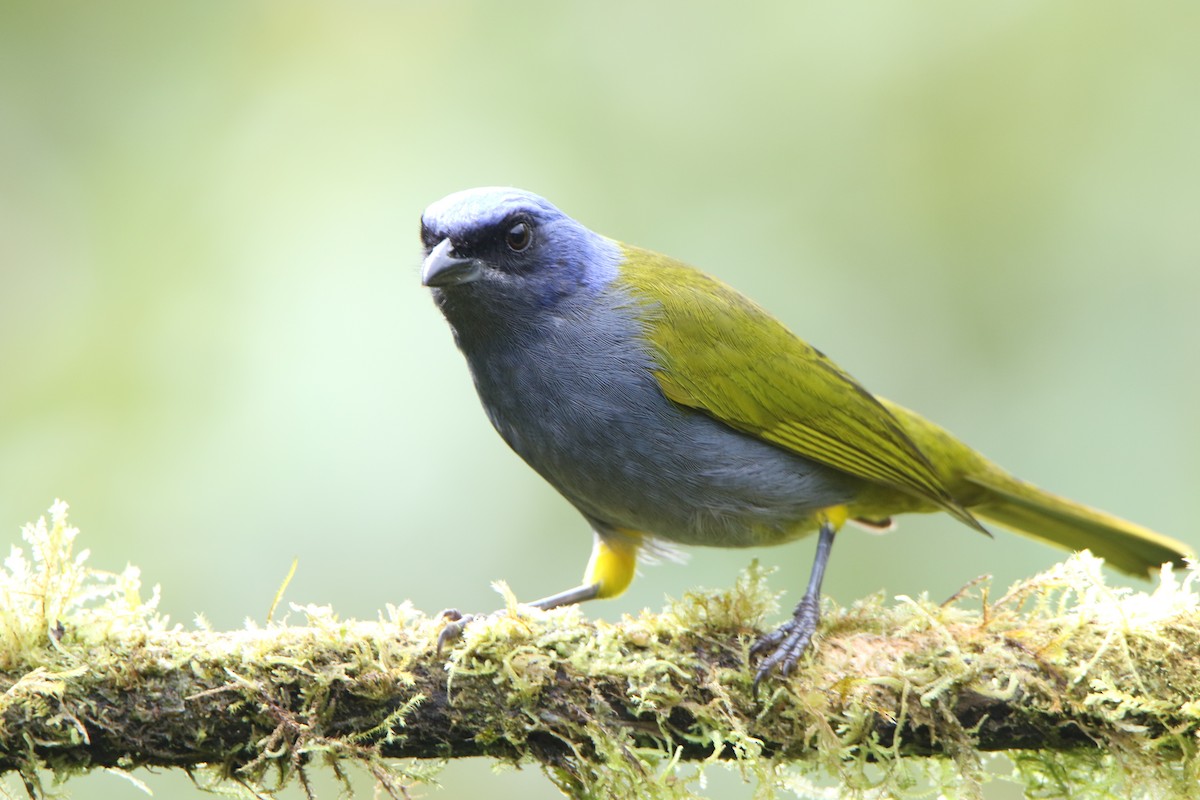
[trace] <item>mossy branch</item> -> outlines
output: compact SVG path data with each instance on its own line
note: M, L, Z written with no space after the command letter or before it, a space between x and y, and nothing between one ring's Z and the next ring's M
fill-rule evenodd
M755 700L745 653L775 603L755 567L729 592L691 594L659 614L645 613L613 624L587 621L576 609L546 612L516 607L470 625L462 641L441 657L433 648L441 623L402 605L373 622L338 621L328 609L292 607L307 617L304 626L266 625L228 633L169 626L139 594L136 571L104 576L70 555L75 530L65 526L65 506L56 506L52 525L27 526L33 561L15 552L1 574L0 772L18 772L35 795L46 769L60 777L95 768L176 767L263 793L296 778L306 784L306 765L360 763L393 795L430 776L427 762L474 755L540 763L551 779L574 796L691 796L692 782L680 762L727 760L769 787L805 779L784 771L789 763L805 775L831 774L850 792L882 789L891 796L929 780L971 796L986 778L982 753L1008 750L1021 780L1047 795L1085 785L1182 793L1200 777L1195 750L1200 727L1200 612L1193 571L1182 577L1166 570L1152 595L1105 587L1097 560L1084 554L1018 586L994 602L870 598L848 609L828 608L816 650L788 681L775 681Z

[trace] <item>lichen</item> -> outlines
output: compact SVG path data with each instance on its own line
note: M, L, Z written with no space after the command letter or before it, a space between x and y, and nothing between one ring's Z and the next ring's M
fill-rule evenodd
M33 797L95 767L126 770L145 764L186 766L200 788L263 798L294 782L311 792L310 771L323 765L349 789L348 771L362 769L387 796L402 797L412 785L431 783L444 758L482 753L507 763L537 763L552 782L573 798L690 798L703 796L706 772L721 765L755 784L758 799L785 796L862 798L981 797L989 780L1018 782L1030 797L1191 797L1200 783L1200 596L1196 571L1164 568L1150 593L1107 586L1098 560L1084 553L1014 586L993 602L985 582L942 604L925 597L868 597L844 609L826 602L819 638L792 678L766 684L755 698L747 648L778 608L765 571L753 564L730 590L691 592L657 612L589 623L578 608L541 611L520 606L501 584L505 609L469 624L461 640L440 657L433 647L442 624L405 604L388 608L374 621L341 620L328 607L291 605L300 624L269 623L227 632L174 625L158 612L158 587L145 601L136 568L110 574L90 568L58 501L47 520L28 526L0 571L0 767L16 774ZM119 753L101 739L117 726L124 719ZM432 721L442 726L438 741L414 734ZM987 751L1004 749L1009 768Z

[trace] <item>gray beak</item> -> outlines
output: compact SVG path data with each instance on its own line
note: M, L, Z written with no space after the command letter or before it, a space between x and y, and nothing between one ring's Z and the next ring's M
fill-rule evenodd
M454 254L451 238L446 238L436 245L424 261L422 271L422 284L429 287L444 287L469 283L479 278L482 273L482 266L478 260L460 257Z

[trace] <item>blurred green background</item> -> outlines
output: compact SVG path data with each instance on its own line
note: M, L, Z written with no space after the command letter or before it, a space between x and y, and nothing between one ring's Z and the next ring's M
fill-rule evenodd
M1198 544L1194 488L1200 483L1200 322L1200 6L1193 3L740 4L704 11L696 4L195 2L5 3L0 9L0 434L0 548L59 497L69 501L97 567L142 566L147 584L163 584L163 609L187 625L200 613L220 629L263 617L293 557L300 560L287 600L331 604L343 616L373 616L384 604L408 598L425 610L494 608L493 579L532 599L573 584L592 543L583 521L491 432L448 331L419 282L418 215L430 201L467 186L508 183L539 192L599 232L687 259L747 291L877 392L926 413L1025 478ZM825 587L841 603L874 591L945 596L984 572L1002 586L1060 559L1060 553L1001 532L991 542L944 517L906 517L895 536L842 536ZM698 586L727 587L754 556L779 568L774 584L796 598L811 561L812 541L767 551L693 551L689 565L648 566L628 594L587 611L611 619ZM555 797L535 768L493 776L483 762L450 765L438 797ZM133 787L102 773L67 785L75 797L140 797ZM197 795L182 775L143 775L160 798ZM749 795L735 777L713 776L714 796Z

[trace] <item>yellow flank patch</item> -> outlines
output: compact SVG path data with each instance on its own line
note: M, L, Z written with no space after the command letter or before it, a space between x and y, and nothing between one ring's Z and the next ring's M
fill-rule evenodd
M818 513L818 518L822 524L830 524L835 530L839 530L846 522L849 516L849 511L847 505L836 505L825 508Z
M584 583L598 585L597 598L611 598L623 593L631 583L635 573L637 554L643 535L635 531L621 530L618 536L603 538L597 536L594 548L585 573Z

